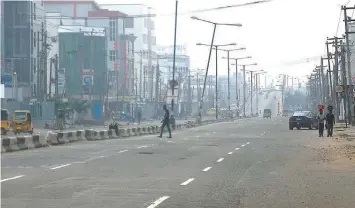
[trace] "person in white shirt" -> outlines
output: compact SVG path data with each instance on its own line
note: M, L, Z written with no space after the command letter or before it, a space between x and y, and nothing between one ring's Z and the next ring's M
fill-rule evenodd
M320 109L318 114L317 117L318 123L319 137L323 137L324 127L324 122L326 117L323 111L323 109Z

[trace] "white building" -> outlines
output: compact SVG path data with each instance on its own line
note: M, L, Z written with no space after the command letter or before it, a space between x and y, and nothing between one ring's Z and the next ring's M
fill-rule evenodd
M150 100L155 97L156 87L154 83L154 78L156 75L156 71L155 69L157 64L156 57L156 44L155 27L154 20L148 14L154 13L153 9L145 5L141 4L104 4L99 6L104 9L117 10L122 12L128 15L125 20L125 34L135 36L136 38L134 42L134 68L137 73L134 73L137 80L137 91L140 98Z

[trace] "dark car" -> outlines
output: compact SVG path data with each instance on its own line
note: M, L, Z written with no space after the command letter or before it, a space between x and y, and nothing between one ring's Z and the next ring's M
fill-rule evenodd
M315 115L312 112L308 111L296 111L289 119L289 129L292 130L296 127L298 130L302 128L306 128L311 129L315 128L318 129L318 122Z

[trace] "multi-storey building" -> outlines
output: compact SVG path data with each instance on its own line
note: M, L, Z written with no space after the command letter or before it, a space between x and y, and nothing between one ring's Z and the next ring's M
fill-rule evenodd
M30 1L2 1L2 13L1 22L2 28L1 66L2 70L1 71L2 81L5 85L5 98L15 98L19 100L26 98L36 98L43 101L46 97L46 92L45 87L47 83L45 78L46 72L46 62L47 38L46 34L44 13L43 6L43 1L32 0Z
M104 4L100 6L106 9L113 10L117 10L123 12L128 15L125 20L125 34L131 35L135 36L134 47L134 51L131 52L134 53L134 70L137 72L134 75L136 81L135 86L137 87L136 92L142 100L154 100L155 96L156 88L154 81L154 77L156 77L156 64L157 66L155 26L153 18L149 15L155 11L148 6L141 4L118 4L124 1L115 1L115 4Z
M135 78L134 72L133 51L135 37L131 35L126 35L125 30L125 23L127 15L117 10L102 9L95 1L55 1L47 0L45 3L45 11L52 15L54 11L61 16L52 18L58 23L58 19L61 25L79 25L87 27L101 27L105 28L107 47L104 53L106 58L107 66L107 72L109 89L108 96L110 101L117 101L121 102L119 105L114 105L124 108L121 101L134 98L135 93L134 76Z

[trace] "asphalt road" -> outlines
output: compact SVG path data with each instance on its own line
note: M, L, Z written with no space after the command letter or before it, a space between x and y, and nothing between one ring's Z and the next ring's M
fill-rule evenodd
M139 207L158 208L199 208L203 207L214 208L268 207L272 208L299 207L317 207L324 208L333 207L352 208L355 203L355 198L353 197L355 180L353 173L341 171L324 171L324 163L315 160L317 154L306 147L310 141L310 136L317 140L316 131L288 131L287 126L287 119L276 117L271 119L253 118L210 125L174 132L172 140L160 139L153 135L132 138L124 140L111 140L76 143L60 146L4 154L2 155L1 198L2 207L31 208L45 207L72 208L114 208L121 207L134 208Z

